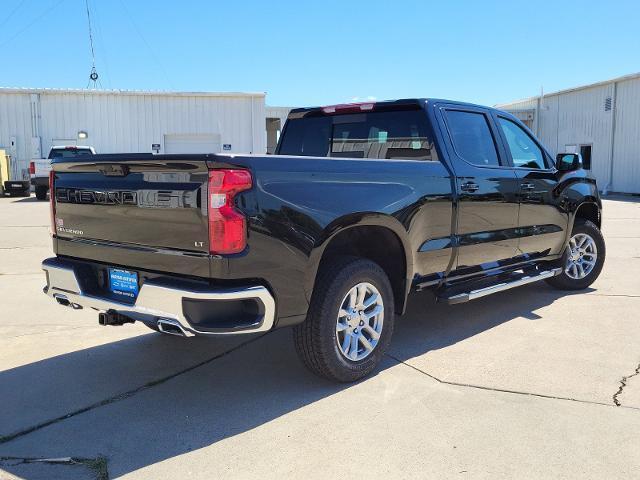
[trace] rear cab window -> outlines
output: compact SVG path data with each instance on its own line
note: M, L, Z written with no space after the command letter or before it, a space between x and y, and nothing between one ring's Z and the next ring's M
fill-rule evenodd
M73 147L71 148L60 148L52 149L49 154L49 159L66 158L75 158L81 156L87 155L91 155L94 153L88 148L83 148Z
M362 112L292 118L288 119L278 152L282 155L379 159L408 159L434 161L438 160L424 109L419 109Z

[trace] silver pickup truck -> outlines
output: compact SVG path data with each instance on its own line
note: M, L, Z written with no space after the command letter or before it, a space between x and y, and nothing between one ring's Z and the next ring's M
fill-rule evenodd
M36 159L31 161L29 165L29 169L31 185L35 186L35 193L38 200L46 200L47 193L49 188L49 173L51 170L51 163L52 159L60 158L64 159L67 158L71 159L83 155L95 155L96 153L94 148L90 146L53 146L50 151L47 159Z

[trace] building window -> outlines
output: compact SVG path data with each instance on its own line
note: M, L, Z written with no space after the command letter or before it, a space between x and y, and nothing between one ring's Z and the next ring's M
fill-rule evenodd
M592 145L581 145L580 148L580 154L582 158L583 166L583 168L587 170L591 170L591 159Z

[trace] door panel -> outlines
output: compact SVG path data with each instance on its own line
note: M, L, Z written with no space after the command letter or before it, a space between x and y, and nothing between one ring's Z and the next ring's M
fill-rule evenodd
M516 232L518 224L518 202L516 192L517 179L513 171L506 169L491 169L490 173L477 168L475 172L465 168L464 176L456 173L459 187L469 182L475 183L479 188L473 192L460 191L457 236L459 245L457 267L458 269L507 260L515 256L517 244Z
M520 229L520 239L518 245L519 252L533 257L541 257L560 253L564 245L566 231L568 223L568 214L562 210L559 204L560 198L555 196L553 192L557 182L555 173L547 171L536 171L516 170L521 184L519 225Z
M481 109L453 107L445 107L440 110L449 135L451 156L459 194L456 236L458 247L457 270L456 274L463 274L467 271L473 271L484 265L509 260L516 256L517 251L518 203L518 180L513 169L504 163L504 151L501 143L496 142L497 134L487 112Z
M511 119L497 115L496 122L500 129L501 137L519 180L518 182L520 207L519 220L519 238L518 247L519 253L533 257L540 257L560 253L564 245L566 228L568 224L568 215L560 206L561 199L553 193L557 183L557 173L550 158L531 134Z

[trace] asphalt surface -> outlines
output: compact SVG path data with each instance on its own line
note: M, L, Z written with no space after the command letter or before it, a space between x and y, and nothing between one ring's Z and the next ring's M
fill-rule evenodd
M95 312L65 310L41 293L44 279L39 262L51 254L48 204L31 199L0 199L0 478L52 479L59 478L278 478L293 476L312 478L640 478L640 219L640 201L629 196L604 201L604 229L608 259L600 279L585 292L566 294L539 283L452 307L435 304L428 293L411 295L408 314L399 320L388 356L374 376L352 385L337 385L312 376L297 360L288 329L253 338L183 339L157 334L138 324L118 327L99 327Z

